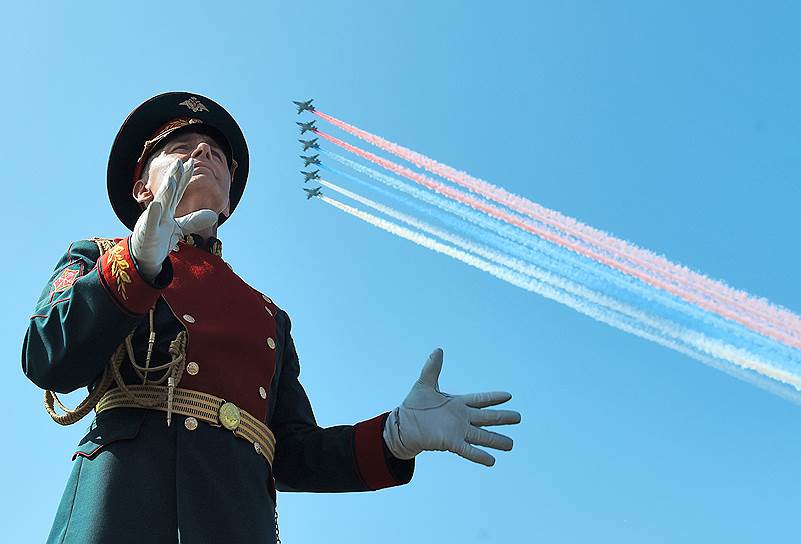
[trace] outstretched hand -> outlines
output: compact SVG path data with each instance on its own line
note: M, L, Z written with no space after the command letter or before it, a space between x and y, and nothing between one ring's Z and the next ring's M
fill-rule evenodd
M504 392L488 392L458 395L451 395L440 392L438 382L443 362L443 351L438 348L432 352L422 369L420 376L401 405L389 414L386 422L383 437L394 457L408 460L424 450L450 451L474 462L489 466L494 465L495 457L475 445L507 451L512 450L513 442L510 437L481 428L487 426L516 424L521 421L520 413L510 410L488 410L487 407L504 403L511 399L511 394Z

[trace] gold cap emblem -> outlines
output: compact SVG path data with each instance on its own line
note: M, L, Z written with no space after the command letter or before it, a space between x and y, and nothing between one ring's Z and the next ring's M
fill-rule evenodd
M236 429L239 425L241 417L239 408L233 403L229 402L225 402L219 409L219 419L221 424L227 429L232 431Z
M184 101L179 103L179 105L183 105L187 107L192 111L196 113L196 112L201 111L209 111L206 106L201 103L194 95L188 99Z

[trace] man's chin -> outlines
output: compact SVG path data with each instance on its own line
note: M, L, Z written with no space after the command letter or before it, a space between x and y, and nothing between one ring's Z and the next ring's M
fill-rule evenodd
M228 203L228 195L218 194L219 186L215 180L210 180L204 176L199 176L197 180L193 177L188 185L180 202L176 210L176 215L179 216L199 210L204 209L210 209L219 214L226 210Z

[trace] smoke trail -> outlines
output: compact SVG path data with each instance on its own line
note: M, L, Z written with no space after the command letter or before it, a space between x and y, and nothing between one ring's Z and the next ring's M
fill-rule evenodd
M633 304L642 303L643 299L690 318L696 325L699 320L716 329L739 338L751 349L756 348L769 353L770 357L780 356L794 367L801 365L801 352L775 342L746 328L651 287L621 273L512 227L504 222L493 219L466 206L416 187L326 150L320 150L327 156L381 183L405 193L487 230L482 230L456 222L450 216L436 215L437 219L460 231L467 231L472 236L527 261L549 269L603 292L614 292L619 299L627 300L634 296ZM323 163L320 168L334 172L353 181L377 189L362 180ZM407 204L424 213L434 215L433 211L412 201L404 200ZM399 195L384 193L393 198L399 199ZM507 240L500 239L497 234L505 236Z
M556 228L582 241L594 244L605 253L620 261L631 263L679 286L683 286L707 298L750 313L789 335L801 338L801 317L766 300L732 288L720 281L716 281L682 266L674 264L663 257L607 234L517 195L510 193L499 187L443 164L421 154L372 134L317 110L315 114L333 124L365 141L474 192Z
M681 352L705 363L720 368L709 356L727 361L747 370L754 371L801 391L801 379L793 374L773 367L770 363L760 360L748 352L707 337L703 334L656 319L646 318L652 329L656 329L658 333L649 332L643 324L626 320L626 316L616 309L604 308L597 303L593 304L536 280L437 241L431 238L352 207L326 196L321 196L323 201L368 223L427 248L449 256L485 272L511 284L554 300L607 324ZM754 383L749 374L739 373L738 377ZM665 336L671 337L695 348L690 349ZM793 393L788 398L798 401L801 397ZM334 189L333 184L327 181L327 187ZM633 310L624 307L628 312Z
M386 169L401 175L447 197L452 198L538 236L610 267L615 268L644 282L669 292L689 302L720 315L730 320L740 323L754 331L775 339L789 346L801 349L801 341L780 330L776 330L762 325L748 313L735 313L727 308L690 292L684 291L657 278L650 276L631 266L620 263L594 250L587 249L560 235L556 235L529 223L519 217L434 180L400 165L354 146L316 129L315 133L338 146L379 165Z

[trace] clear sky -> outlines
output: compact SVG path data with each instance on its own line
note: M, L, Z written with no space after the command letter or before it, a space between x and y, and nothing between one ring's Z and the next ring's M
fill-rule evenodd
M11 3L0 20L0 98L4 129L0 131L7 253L1 273L6 295L0 338L5 417L0 529L6 542L43 542L71 467L70 455L89 421L62 429L42 409L41 392L20 372L20 347L31 310L60 255L74 238L126 235L106 200L105 171L110 145L127 112L154 93L186 89L215 98L239 120L250 145L251 172L243 203L220 232L226 258L240 275L290 313L305 383L320 425L357 422L400 404L432 347L445 348L442 390L454 393L508 388L524 422L510 431L516 446L490 470L445 453L421 455L410 486L364 494L279 494L280 523L285 542L547 542L552 543L797 542L801 492L801 407L647 341L641 340L364 224L302 194L293 99L313 97L323 110L753 293L801 312L798 251L801 156L800 8L797 2L463 2L265 2L195 3Z

